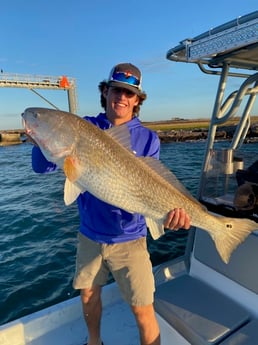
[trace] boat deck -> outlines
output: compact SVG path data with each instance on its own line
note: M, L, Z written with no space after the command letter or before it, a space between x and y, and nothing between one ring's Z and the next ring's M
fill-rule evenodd
M9 323L7 329L3 326L0 327L0 345L54 345L58 344L67 345L83 345L87 340L87 332L82 315L80 298L77 297L63 302ZM134 318L129 306L122 300L118 288L114 283L104 289L103 294L104 305L103 305L102 330L103 341L105 345L112 345L116 344L123 345L139 345L138 332Z

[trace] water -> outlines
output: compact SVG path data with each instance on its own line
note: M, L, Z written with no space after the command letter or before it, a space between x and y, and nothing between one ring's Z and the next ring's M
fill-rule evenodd
M63 202L63 185L64 177L61 171L52 174L44 175L35 174L31 168L31 145L25 144L17 146L0 147L0 165L1 169L0 180L1 189L0 204L0 324L4 323L79 294L72 287L76 250L76 237L79 223L79 219L76 203L66 208ZM177 176L195 196L198 186L199 178L204 147L205 143L197 142L195 143L179 143L163 144L161 148L161 159ZM155 242L148 237L148 244L152 262L155 265L184 253L187 231L180 230L174 233L170 232Z

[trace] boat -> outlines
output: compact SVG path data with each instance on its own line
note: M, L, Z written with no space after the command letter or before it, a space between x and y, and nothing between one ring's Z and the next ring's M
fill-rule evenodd
M226 23L193 38L181 41L179 45L168 50L167 59L173 62L195 63L201 71L219 79L202 168L198 198L210 211L219 215L249 218L258 222L258 180L254 173L258 156L244 151L248 145L243 144L252 124L252 110L258 90L258 10ZM191 228L184 255L153 268L156 285L155 300L154 305L161 332L161 345L206 345L210 344L231 345L255 345L258 341L258 276L257 272L258 252L258 231L253 232L234 252L228 264L224 263L220 258L211 239L207 233L198 228ZM0 327L0 345L83 345L86 340L86 329L83 320L79 296L5 324ZM111 283L103 288L103 309L102 334L105 345L139 345L137 329L129 307L123 302L116 283ZM236 122L232 140L225 141L221 147L215 139L217 129L234 118ZM227 95L227 82L233 78L240 82L237 90ZM242 185L249 187L247 194L243 196Z

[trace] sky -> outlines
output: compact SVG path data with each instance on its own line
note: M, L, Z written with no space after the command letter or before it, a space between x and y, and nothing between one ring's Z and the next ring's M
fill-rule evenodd
M238 17L257 10L257 0L238 1L234 0L217 0L216 2L180 0L132 0L128 1L110 0L75 0L71 1L57 0L1 0L1 17L0 68L4 73L49 76L65 75L76 79L79 115L95 115L102 111L99 100L98 83L107 78L112 67L119 62L131 62L141 69L143 77L143 89L148 96L141 109L140 118L144 121L166 120L176 117L187 118L210 118L212 111L219 77L204 75L195 64L177 63L166 59L166 52L184 39L194 37L208 30ZM0 129L22 129L21 114L27 107L49 107L49 105L28 89L0 88ZM60 109L68 111L67 91L56 91L36 90ZM235 81L228 85L233 91Z

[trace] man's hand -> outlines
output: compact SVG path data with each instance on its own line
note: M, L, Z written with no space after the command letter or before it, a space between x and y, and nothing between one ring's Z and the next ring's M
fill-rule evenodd
M175 208L168 213L167 217L164 222L164 227L171 230L177 230L180 228L189 229L190 227L190 218L183 208Z

